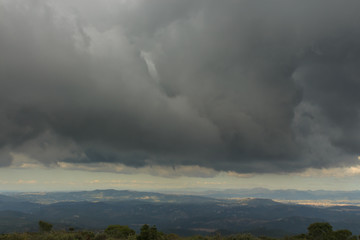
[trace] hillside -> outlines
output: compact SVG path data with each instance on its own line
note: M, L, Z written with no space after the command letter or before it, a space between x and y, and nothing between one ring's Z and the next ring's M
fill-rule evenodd
M306 231L307 226L313 222L326 221L331 223L335 229L347 228L356 234L360 234L360 208L355 206L329 207L325 208L281 203L268 199L248 198L236 200L229 200L183 195L174 195L144 192L105 190L98 190L86 192L54 193L32 194L18 193L11 196L0 196L1 201L0 218L0 233L19 231L37 231L37 221L41 219L53 223L55 229L67 229L71 227L77 229L87 229L100 230L111 224L127 225L135 229L144 224L153 224L166 233L174 232L182 235L207 234L217 231L229 233L250 232L255 234L263 232L273 236L279 236L302 233Z

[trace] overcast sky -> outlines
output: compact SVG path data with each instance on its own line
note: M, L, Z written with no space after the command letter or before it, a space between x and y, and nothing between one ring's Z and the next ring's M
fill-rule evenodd
M265 181L271 188L355 189L360 177L360 2L356 0L343 1L327 0L306 1L284 0L100 0L0 0L0 189L27 189L32 183L33 189L71 189L65 183L73 182L74 189L111 188L111 181L144 181L162 188L171 182L174 186L195 187L216 186L220 188L251 187L263 186ZM132 188L131 184L113 187ZM187 181L199 185L185 186ZM81 182L95 183L85 186Z

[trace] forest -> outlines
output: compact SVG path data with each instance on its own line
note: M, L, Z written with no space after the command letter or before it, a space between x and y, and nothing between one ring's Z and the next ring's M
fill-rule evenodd
M306 233L290 236L285 236L280 238L276 238L265 236L255 236L249 233L243 233L227 235L222 235L218 232L215 232L208 235L198 235L183 237L173 233L164 233L158 230L156 226L145 224L141 226L138 233L134 230L127 226L121 225L110 225L102 231L98 231L76 230L70 227L69 229L60 231L59 230L55 231L52 230L53 226L52 224L44 221L38 221L39 231L35 232L14 233L0 234L0 240L358 240L360 236L352 235L351 231L344 229L334 231L332 225L326 222L317 222L309 225Z

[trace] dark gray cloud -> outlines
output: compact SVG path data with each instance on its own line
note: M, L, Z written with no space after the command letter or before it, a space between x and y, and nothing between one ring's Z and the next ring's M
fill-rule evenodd
M360 103L359 59L360 55L359 1L317 1L223 1L211 0L181 1L177 0L87 1L14 1L0 0L0 127L1 167L11 164L10 152L21 152L50 166L59 161L87 163L92 162L118 162L137 167L149 164L173 166L192 165L241 172L286 172L299 171L311 167L319 168L356 165L360 139L359 113Z

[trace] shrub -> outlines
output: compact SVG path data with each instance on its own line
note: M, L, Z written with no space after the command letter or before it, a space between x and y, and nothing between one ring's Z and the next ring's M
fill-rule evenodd
M44 221L41 221L41 219L38 223L40 231L43 232L50 232L52 229L53 225Z
M130 235L134 235L136 234L135 231L127 226L117 225L111 225L107 227L104 232L109 236L116 238L127 239Z

